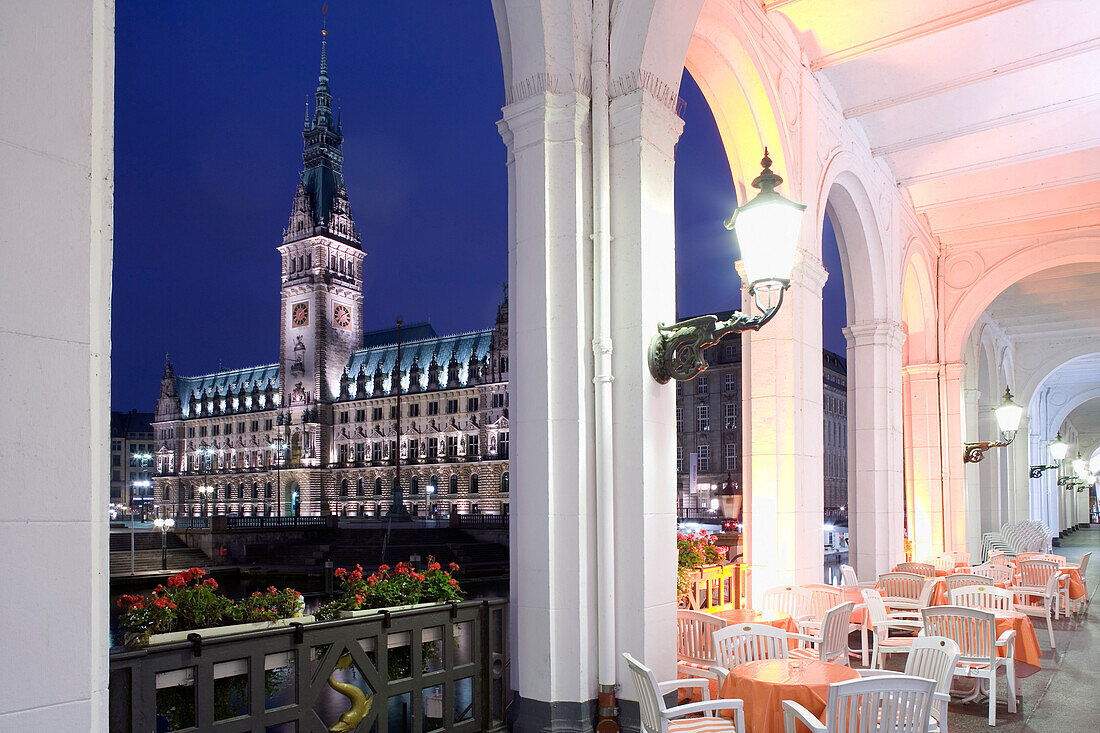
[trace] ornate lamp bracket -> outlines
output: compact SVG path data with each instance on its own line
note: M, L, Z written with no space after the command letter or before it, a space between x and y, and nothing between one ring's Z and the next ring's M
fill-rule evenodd
M1034 465L1029 467L1029 475L1031 479L1039 479L1045 470L1055 469L1059 467L1054 464L1050 465Z
M726 335L751 330L758 330L771 320L782 305L784 294L790 284L789 280L772 280L765 283L779 285L779 294L775 303L765 307L760 305L756 282L750 288L750 294L756 295L756 305L762 312L758 315L750 315L736 310L729 319L721 321L714 315L697 316L666 326L663 322L658 324L658 332L650 342L648 358L650 371L656 382L663 384L672 379L679 381L690 381L709 366L703 357L703 350L715 345Z
M987 441L972 443L966 443L964 446L964 463L979 463L984 457L985 452L992 448L1006 447L1011 443L1014 437L1015 433L1003 433L1001 441Z

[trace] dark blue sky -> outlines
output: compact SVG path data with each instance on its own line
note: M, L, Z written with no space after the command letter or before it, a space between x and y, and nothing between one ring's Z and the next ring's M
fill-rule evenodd
M152 410L166 351L181 374L197 374L278 360L279 261L275 251L288 217L301 162L303 106L316 87L321 2L141 3L120 0L116 15L116 167L112 395L114 409ZM367 256L364 281L366 328L389 327L398 313L408 321L429 319L441 334L491 325L507 270L507 203L505 150L495 127L504 97L499 51L490 3L434 0L420 3L330 3L328 48L330 83L344 123L345 180ZM720 224L735 206L730 175L710 112L694 83L685 75L686 126L677 151L676 192L679 310L683 313L723 310L735 304L737 284L729 235ZM843 340L828 336L843 324L841 288L839 326L826 330L826 348L843 349ZM827 304L840 279L835 275L826 287Z

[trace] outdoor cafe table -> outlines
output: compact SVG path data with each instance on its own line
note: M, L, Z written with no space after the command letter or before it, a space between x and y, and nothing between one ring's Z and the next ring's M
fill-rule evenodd
M1026 677L1036 673L1041 667L1041 651L1031 619L1026 614L1016 611L992 610L996 618L996 633L998 637L1004 632L1011 629L1016 631L1014 651L1016 678Z
M1082 598L1086 595L1085 587L1080 574L1080 570L1078 565L1067 564L1066 566L1059 568L1060 572L1065 573L1068 577L1060 581L1059 586L1064 589L1068 586L1069 596L1072 600L1078 600ZM1014 557L1010 562L1011 566L1016 570L1017 562Z
M732 669L721 686L720 697L743 700L747 730L757 733L784 733L783 700L794 700L819 717L825 712L829 684L859 678L858 671L846 666L816 660L770 659L745 663ZM797 729L803 733L807 729L800 724Z

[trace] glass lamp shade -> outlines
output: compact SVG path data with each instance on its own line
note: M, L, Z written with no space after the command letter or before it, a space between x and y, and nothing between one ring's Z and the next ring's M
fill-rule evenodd
M774 192L765 190L760 192L753 200L736 210L732 223L739 247L747 279L751 283L773 280L790 280L805 206L791 201Z
M1087 465L1085 460L1078 453L1078 456L1072 463L1073 470L1077 476L1083 479L1087 473Z
M1061 437L1059 433L1054 441L1049 444L1049 451L1051 456L1054 461L1060 461L1064 459L1068 451L1069 446Z
M1023 408L1012 400L1011 392L1006 388L1004 400L995 410L995 415L998 425L999 430L1003 433L1015 433L1018 429L1022 416Z

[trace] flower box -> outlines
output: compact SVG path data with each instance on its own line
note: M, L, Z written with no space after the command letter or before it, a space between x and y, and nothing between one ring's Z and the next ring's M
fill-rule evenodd
M440 605L434 602L425 602L423 603L399 605L368 609L350 610L343 610L339 612L339 618L357 618L384 613L384 611L395 612Z
M155 634L149 637L148 646L161 645L186 641L189 635L195 633L206 639L285 627L293 623L311 623L315 618L311 615L279 619L270 622L266 621L250 623L245 623Z

